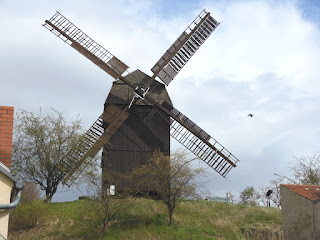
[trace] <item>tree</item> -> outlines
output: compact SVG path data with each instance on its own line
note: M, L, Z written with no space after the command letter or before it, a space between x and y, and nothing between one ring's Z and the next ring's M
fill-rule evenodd
M249 186L246 188L241 192L240 193L240 202L238 203L251 206L255 206L259 205L259 201L260 195L252 186Z
M288 180L291 183L296 184L315 185L319 185L320 183L320 156L315 155L313 156L307 156L295 157L295 161L294 161L290 163L291 167L289 168L292 174L292 176L285 176L277 174L274 174Z
M39 185L36 184L31 182L27 182L25 183L24 184L24 189L23 187L20 201L21 203L26 202L31 202L36 199L40 199L41 198L41 194L40 190Z
M83 182L87 184L87 191L89 195L87 208L94 213L94 216L98 216L100 227L99 235L99 239L101 239L108 229L108 225L120 215L131 209L137 199L131 196L131 192L126 189L122 191L116 191L116 187L125 179L130 179L130 175L125 175L123 172L121 175L111 170L110 165L106 158L104 161L106 165L102 170L97 163L97 158L93 163L97 164L90 164L84 172L81 177Z
M283 183L283 178L279 177L278 178L270 181L269 184L269 185L261 187L260 190L260 200L264 206L268 206L268 202L269 202L271 207L272 206L279 208L281 205L280 185L280 183ZM270 189L273 192L269 195L271 196L266 196L266 194Z
M147 189L152 189L157 195L167 206L169 217L169 226L171 226L173 213L178 203L184 199L191 199L199 197L198 191L201 186L196 180L196 179L206 174L203 168L192 168L191 163L197 158L187 159L187 154L182 151L177 151L169 156L162 153L157 150L146 164L134 170L134 174L139 177L141 186L145 187Z
M62 182L62 177L61 172L58 168L58 164L64 157L66 153L76 145L81 135L81 121L77 119L72 122L67 122L62 113L52 109L52 113L44 114L40 110L38 114L22 110L16 116L14 124L14 134L12 156L13 169L17 172L24 181L34 183L39 185L41 190L45 190L46 202L50 203L54 194L56 193L58 185Z
M238 201L236 197L236 195L232 194L234 193L229 192L229 203L233 204L237 204L237 200Z
M280 183L284 182L283 181L283 178L278 177L277 179L271 180L267 186L264 186L260 187L260 201L264 206L269 207L271 206L279 208L281 205L280 187ZM272 191L268 197L267 194L270 189Z

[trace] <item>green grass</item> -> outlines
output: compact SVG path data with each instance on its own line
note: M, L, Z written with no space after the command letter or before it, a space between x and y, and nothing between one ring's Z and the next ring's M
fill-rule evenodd
M281 236L281 210L273 208L257 207L252 207L215 202L201 201L185 201L180 204L175 211L173 217L173 223L171 227L168 226L168 218L166 206L161 201L157 201L146 199L138 199L134 205L127 211L118 216L116 220L111 223L103 239L153 240L164 239L214 239L219 240L224 239L228 240L249 239L282 239L275 236ZM46 239L50 240L61 239L97 239L101 228L97 214L93 214L87 201L82 200L78 201L61 203L54 203L48 206L46 220L34 228L26 231L11 231L8 239Z

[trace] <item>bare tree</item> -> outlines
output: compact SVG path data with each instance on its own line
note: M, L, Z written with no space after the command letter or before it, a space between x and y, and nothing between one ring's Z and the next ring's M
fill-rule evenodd
M136 201L136 198L131 197L131 191L127 191L127 189L122 189L122 191L117 191L117 186L125 179L130 178L130 175L120 174L112 171L110 165L106 158L104 161L106 165L103 170L96 164L90 164L84 172L81 177L83 182L87 183L87 191L89 195L88 202L88 208L99 218L100 226L99 239L101 239L108 229L109 224L119 216L127 211L132 208Z
M264 206L268 206L268 203L270 203L270 207L271 206L279 208L281 205L280 186L281 183L283 183L284 179L280 177L277 178L273 180L271 180L267 186L260 187L260 200ZM270 189L271 191L269 196L267 196L267 194Z
M192 168L191 163L197 158L188 159L186 153L182 151L177 151L169 156L157 151L156 151L148 162L144 165L134 170L134 174L140 178L140 183L147 189L152 189L167 206L169 217L169 226L171 226L173 213L178 203L184 199L189 199L198 198L199 196L198 192L201 187L201 185L196 181L198 177L205 175L205 172L203 168Z
M22 191L21 198L20 202L31 202L36 199L40 199L41 198L41 194L39 185L32 182L26 182L25 184L24 182L24 187Z
M50 203L54 194L55 194L58 186L62 180L62 175L58 168L59 161L63 159L65 155L70 149L76 145L80 137L81 129L81 123L79 119L72 122L67 122L62 113L52 109L51 113L44 115L40 110L38 114L22 110L16 116L14 124L14 130L12 167L20 176L24 181L34 183L39 185L41 190L45 190L46 202Z
M251 206L255 206L259 205L259 201L260 195L252 186L249 186L246 188L241 192L239 197L240 199L239 203L242 204Z
M233 204L237 204L238 201L236 195L230 192L229 193L229 203Z
M315 155L313 156L307 156L295 157L294 156L295 160L289 164L292 166L289 168L292 174L291 176L286 176L278 174L274 174L285 179L294 184L318 185L320 184L320 156Z

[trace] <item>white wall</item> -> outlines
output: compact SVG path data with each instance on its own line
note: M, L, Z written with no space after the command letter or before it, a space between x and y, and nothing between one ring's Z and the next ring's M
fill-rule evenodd
M11 191L14 185L14 182L5 175L4 174L0 172L0 205L2 204L6 204L10 203L10 201ZM0 233L6 238L7 238L8 232L8 226L9 214L10 210L0 210Z

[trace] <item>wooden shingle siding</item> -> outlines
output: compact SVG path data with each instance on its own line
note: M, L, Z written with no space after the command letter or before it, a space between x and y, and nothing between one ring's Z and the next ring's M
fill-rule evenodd
M108 160L112 170L121 173L127 173L132 171L132 169L140 166L146 163L150 158L155 150L159 150L166 154L170 154L170 116L149 103L148 102L139 100L136 104L131 107L129 111L130 115L114 135L110 139L111 146L105 146L103 154L104 158ZM132 89L128 88L120 83L114 84L106 100L105 108L111 103L116 105L121 108L125 107L130 103L133 93ZM169 96L163 84L157 82L152 93L158 101L166 101L171 103ZM135 80L135 84L139 84L139 78L142 82L147 80L148 76L138 70L126 76ZM121 186L116 186L116 189L120 190L128 187L128 186L132 184L122 180ZM103 159L102 163L102 167L106 167L107 163ZM152 191L152 189L148 189L148 191Z

